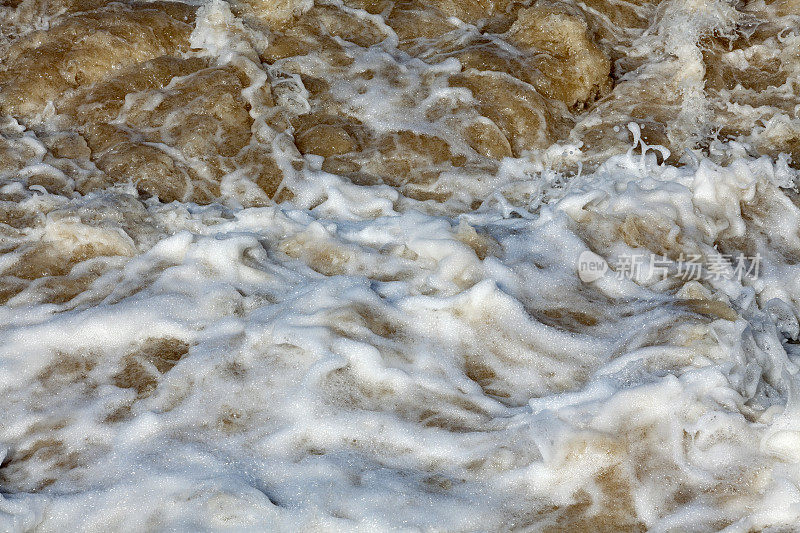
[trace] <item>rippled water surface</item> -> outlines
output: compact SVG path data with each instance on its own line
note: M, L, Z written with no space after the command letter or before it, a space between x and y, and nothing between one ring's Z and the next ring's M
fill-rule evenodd
M0 17L0 530L17 531L277 530L282 531L800 531L800 106L800 3L796 0L255 0L205 1L3 0Z

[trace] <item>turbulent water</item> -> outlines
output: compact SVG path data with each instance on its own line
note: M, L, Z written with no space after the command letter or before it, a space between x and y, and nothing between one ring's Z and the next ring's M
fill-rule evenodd
M3 0L0 17L0 530L11 531L279 530L284 531L800 531L800 202L800 1L747 0L211 0L205 1Z

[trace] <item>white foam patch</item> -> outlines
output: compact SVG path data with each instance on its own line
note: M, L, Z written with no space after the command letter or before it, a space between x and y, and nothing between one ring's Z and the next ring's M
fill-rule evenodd
M789 189L798 178L786 157L750 157L741 143L715 144L727 157L691 158L682 167L658 163L669 155L660 147L648 147L633 124L634 149L570 179L545 167L562 157L576 157L577 145L561 145L530 159L505 159L496 175L445 174L441 183L457 191L451 204L414 203L389 186L362 186L322 170L312 157L299 173L291 202L244 209L236 195L245 177L232 172L223 181L220 205L136 202L130 184L71 199L17 184L3 184L3 194L20 194L19 208L38 217L25 231L3 228L15 246L0 258L4 269L20 264L28 247L45 242L65 257L86 241L115 251L80 261L62 276L65 283L94 267L95 278L74 297L50 301L44 283L33 283L0 308L0 529L11 531L206 530L510 530L564 525L592 530L602 527L746 531L792 529L800 520L800 435L798 393L800 277L800 212ZM684 72L686 110L675 126L692 132L706 116L698 47L682 44L735 23L732 7L723 3L670 2L638 44ZM270 81L279 104L302 113L310 107L301 78L259 64L259 42L223 2L210 2L199 10L192 51L243 66L253 82L244 97ZM349 77L332 88L336 97L350 100L349 112L378 133L401 129L445 135L445 126L425 119L425 107L403 114L386 80L377 80L360 94ZM431 67L401 55L389 39L355 56L351 72L400 62L403 82L416 87ZM22 177L43 171L41 145L31 134L19 143L32 146ZM579 259L585 251L608 267L595 280L581 281ZM470 97L435 82L427 102ZM254 127L278 147L282 138L267 131L262 110L253 108ZM436 75L460 68L452 61L436 65ZM689 260L698 264L697 280L685 277ZM737 258L746 258L747 273L737 273ZM637 258L638 270L626 269L625 259Z

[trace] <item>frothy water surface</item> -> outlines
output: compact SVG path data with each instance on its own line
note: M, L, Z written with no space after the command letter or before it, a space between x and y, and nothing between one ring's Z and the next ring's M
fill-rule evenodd
M0 9L0 527L12 531L286 530L337 531L795 531L800 523L800 198L797 187L800 152L800 5L797 1L639 0L217 0L199 1L9 0Z

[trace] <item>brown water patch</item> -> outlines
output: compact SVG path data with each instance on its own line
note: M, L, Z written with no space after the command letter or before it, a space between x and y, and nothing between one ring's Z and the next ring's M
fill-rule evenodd
M80 450L72 445L59 434L69 423L68 419L45 419L31 425L24 436L16 442L14 446L10 447L9 454L0 466L0 481L7 492L36 492L44 490L58 480L69 476L72 471L78 470L83 464Z
M573 108L584 105L609 91L611 87L610 69L611 65L609 58L600 50L591 37L588 24L578 12L550 6L536 7L520 10L518 17L508 32L508 40L523 49L537 52L535 56L540 64L536 66L544 75L544 80L533 83L546 97L556 99Z
M135 390L138 398L144 398L150 395L157 386L163 374L171 370L180 359L188 353L189 345L181 340L170 338L152 338L143 342L133 351L127 354L122 360L122 369L113 376L113 382L117 387Z
M478 111L497 125L509 142L515 156L519 156L524 151L548 146L558 137L554 130L558 130L560 125L550 112L549 106L542 96L534 90L532 86L504 73L468 71L451 78L451 86L469 88L478 102Z
M310 3L299 0L241 0L238 2L234 3L235 7L247 14L255 17L269 26L274 29L281 28L310 8Z
M266 50L261 57L270 62L285 58L306 55L313 52L320 52L333 68L350 64L353 60L345 53L343 47L333 38L337 37L360 46L368 46L376 44L383 40L386 36L379 26L364 19L331 6L319 5L311 8L291 24L275 29Z
M296 142L301 152L325 156L324 170L348 176L357 183L367 185L386 183L399 188L407 197L445 201L451 194L436 189L437 178L446 170L492 172L496 169L485 161L547 146L568 132L573 119L561 103L576 109L590 104L610 88L609 59L595 43L591 28L581 11L553 7L524 10L487 3L466 4L461 7L408 1L386 6L386 21L401 37L400 47L433 63L457 56L465 71L449 79L450 86L470 89L478 105L465 107L444 102L441 108L432 107L427 119L447 124L447 136L401 130L384 136L370 131L330 91L337 79L360 76L393 86L394 95L403 95L397 105L413 109L426 96L427 86L438 78L422 78L422 86L409 86L399 70L386 66L379 71L348 73L353 54L330 38L336 36L363 47L375 44L386 36L365 19L350 20L347 15L317 5L277 32L262 56L269 61L309 55L318 50L328 65L323 69L289 61L281 66L300 75L310 94L311 113L291 119ZM517 49L499 48L488 36L457 43L448 41L444 34L453 28L446 18L460 12L469 21L473 16L509 18L504 38ZM357 3L358 7L377 9L377 5Z
M693 299L677 300L676 303L696 313L724 319L730 321L736 321L740 316L727 304L717 300Z
M465 70L449 80L450 86L471 89L477 104L448 109L448 102L428 118L447 128L447 134L402 130L381 135L364 127L331 90L336 79L352 79L353 56L385 39L388 34L378 22L332 6L290 0L252 1L235 2L232 9L248 25L266 24L272 33L260 53L264 61L288 60L280 68L299 74L310 93L311 116L326 115L326 120L299 120L296 111L277 103L268 84L257 96L260 105L271 109L266 120L275 131L291 133L300 153L324 156L324 170L345 175L361 184L390 183L411 198L444 202L452 195L437 184L443 171L495 172L494 160L545 147L567 134L574 121L567 109L582 109L611 89L609 47L598 42L596 17L583 9L558 3L525 8L507 1L353 2L353 6L385 14L387 22L401 37L401 47L433 64L449 57L459 58ZM32 125L49 100L67 121L60 143L51 147L54 156L92 161L101 172L78 177L74 189L83 194L122 181L134 181L142 195L169 201L213 202L220 194L220 177L239 169L262 189L266 196L247 200L260 206L284 185L287 171L278 164L269 147L253 136L250 105L240 94L252 81L239 69L185 56L195 10L182 4L132 3L106 6L82 5L84 12L70 13L71 6L46 29L12 40L0 80L2 109ZM362 73L388 81L403 107L416 108L428 91L428 84L441 83L443 74L423 77L422 86L409 86L388 64L379 71ZM447 40L453 14L480 26L485 32L463 41ZM41 177L40 184L59 194L69 193L69 188ZM318 57L325 67L310 67L295 58ZM46 63L46 73L40 76L31 65Z
M217 421L217 429L226 433L232 433L246 429L246 415L240 410L232 407L228 407L223 409Z
M43 438L33 442L14 453L7 464L0 471L0 477L6 486L10 486L15 490L37 492L47 488L55 482L56 478L41 474L43 465L49 473L57 472L62 473L78 467L80 456L78 452L68 449L63 441L52 438Z
M596 325L601 321L598 317L592 314L567 308L555 308L535 311L531 311L531 315L540 322L549 326L562 330L577 333L586 333L587 329Z
M243 100L242 91L253 83L237 66L213 67L205 59L177 57L188 51L188 37L193 28L194 9L183 4L154 2L146 4L112 5L90 12L63 16L47 30L38 31L14 40L4 61L5 71L0 72L0 108L34 127L47 102L53 102L67 129L55 135L50 147L55 157L91 160L101 171L78 177L75 189L82 194L120 182L133 181L144 196L158 196L162 201L189 200L207 204L220 197L219 181L223 175L238 169L245 170L269 197L277 191L284 176L267 147L253 138L250 102ZM268 85L251 94L268 108L274 104ZM63 194L69 192L62 184L50 183L52 178L39 178L47 189Z
M306 235L299 235L281 242L280 249L290 257L303 260L310 268L326 276L342 275L348 271L349 263L353 257L353 253L340 245L318 240Z
M153 3L125 6L112 4L102 10L65 17L47 30L33 32L16 40L9 49L4 61L7 70L0 73L0 110L11 115L30 117L41 112L48 101L56 101L70 89L100 81L115 70L169 53L174 53L187 46L187 39L191 30L192 8L182 4Z
M633 532L646 532L646 526L638 519L631 497L631 488L625 476L621 474L618 467L610 467L600 471L593 480L601 492L602 498L599 502L584 490L577 491L574 496L575 502L559 509L547 517L552 520L555 514L555 524L546 526L541 530L548 533L563 533L577 531L585 531L615 533L620 531Z
M77 355L61 353L55 355L55 361L39 372L37 379L47 388L57 387L84 382L89 379L89 374L95 366L97 362L96 357L89 355Z
M467 377L477 383L485 394L501 401L507 400L510 396L509 392L503 389L509 385L497 379L497 374L491 366L485 363L478 357L467 355L464 360L464 370Z
M314 5L303 0L243 0L230 5L246 29L271 32L257 48L265 63L281 62L279 71L299 74L309 92L310 113L287 106L269 83L254 93L256 105L241 96L253 79L241 68L187 55L195 8L180 3L22 2L12 8L0 74L0 109L39 129L38 117L50 101L61 118L53 142L47 142L53 157L94 163L100 171L72 175L68 164L59 162L81 194L119 182L134 181L144 197L209 203L220 197L220 178L238 169L264 192L245 201L261 206L281 190L281 200L292 196L286 179L293 171L280 165L269 142L255 135L251 106L268 110L266 120L273 132L291 135L300 151L292 155L294 168L302 167L301 153L324 156L323 168L365 185L385 183L416 199L443 203L452 197L451 185L439 182L443 172L482 175L496 173L498 159L548 147L559 139L582 140L585 160L626 151L631 139L615 129L633 119L641 124L645 141L671 147L675 164L685 147L708 148L707 136L721 130L732 136L749 136L754 121L726 100L755 105L764 118L793 113L794 100L774 90L796 70L796 58L776 38L788 23L779 17L792 12L792 2L742 7L758 24L744 23L732 33L699 32L697 47L703 54L708 121L675 120L685 100L680 64L664 62L659 75L623 76L648 63L631 44L650 21L659 20L658 2L593 0L587 3L547 2L529 6L503 0L406 0L391 3L381 0L351 0L348 5L381 15L400 38L399 48L431 64L457 57L463 68L457 75L425 73L413 87L393 61L365 73L348 71L368 47L380 46L389 34L380 22L331 5ZM386 133L372 132L332 87L343 80L352 83L359 76L385 84L400 108L416 109L442 82L472 91L474 103L445 101L430 108L429 125ZM762 152L799 154L800 133L775 128L751 142ZM59 195L72 194L72 183L39 174L28 181ZM47 29L16 33L25 11L52 18ZM449 17L475 24L475 31L466 35ZM22 164L11 152L2 161L11 172ZM747 55L747 66L736 60L735 52ZM580 123L588 109L594 119Z
M350 368L343 368L330 373L320 384L329 402L339 408L386 412L390 412L414 424L421 424L425 427L435 428L458 433L474 431L485 431L491 419L483 409L465 397L421 388L417 390L398 389L387 383L360 380Z
M482 261L491 255L500 255L501 249L499 243L484 231L477 231L474 227L462 222L458 227L454 237L471 248L475 253L478 258Z
M104 256L130 255L130 248L118 246L114 243L105 243L99 242L80 244L73 247L57 245L53 243L44 242L39 244L28 246L20 255L15 265L6 271L5 275L11 275L24 280L34 280L41 277L66 276L77 265L92 258Z

